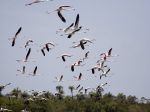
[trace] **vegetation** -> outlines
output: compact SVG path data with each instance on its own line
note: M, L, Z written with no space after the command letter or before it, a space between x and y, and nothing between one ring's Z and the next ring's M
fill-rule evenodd
M102 92L98 90L99 91L94 91L87 93L83 93L81 92L75 95L73 92L76 89L72 86L67 87L70 91L70 96L65 96L64 93L63 88L60 84L59 86L56 86L57 93L56 94L52 94L52 93L48 91L38 92L32 91L32 95L28 92L23 92L17 88L16 88L9 93L5 95L1 94L0 99L0 104L1 108L6 108L13 111L14 112L21 112L21 110L28 110L25 112L150 112L150 104L149 100L143 97L139 99L135 96L130 96L132 95L127 96L122 93L120 93L116 96L115 96L110 93L108 93L102 94Z

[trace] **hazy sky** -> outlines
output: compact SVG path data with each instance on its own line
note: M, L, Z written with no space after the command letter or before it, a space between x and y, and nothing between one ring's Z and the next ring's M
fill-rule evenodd
M12 84L5 89L4 93L9 92L14 88L18 87L23 90L29 90L33 89L38 90L50 90L51 92L55 92L55 87L60 84L64 86L65 93L69 94L68 86L81 84L85 87L96 87L98 84L108 82L108 84L105 88L105 92L110 92L114 94L123 93L127 95L135 95L138 97L145 97L150 98L150 91L149 87L150 83L150 74L149 70L150 64L150 50L149 52L150 44L150 0L55 0L51 2L47 2L25 6L26 3L29 3L33 0L0 0L0 48L1 52L0 65L0 84L5 84L11 82ZM99 80L99 74L96 74L97 77L93 76L90 71L86 71L94 66L99 58L100 53L105 52L112 47L113 49L112 54L118 54L118 57L113 57L109 60L113 61L106 64L111 68L110 76ZM47 54L47 51L45 57L41 55L40 48L36 45L31 46L31 55L29 56L29 60L35 59L37 62L19 63L15 61L18 59L23 59L28 51L23 48L21 48L29 38L39 45L43 45L47 42L53 42L59 44ZM89 32L85 33L81 32L77 33L69 40L66 35L64 36L60 36L56 34L56 30L67 27L69 25L74 21L78 12L80 15L80 24L85 28L90 28ZM70 5L74 7L76 11L64 11L63 13L67 21L65 24L58 17L56 11L48 15L45 11L53 11L61 5ZM91 39L95 38L94 44L89 44L84 51L79 48L74 49L70 48L73 44L71 43L85 37ZM71 72L70 67L71 64L82 57L86 51L90 51L89 55L89 59L85 61L85 66L76 68L75 72ZM22 75L16 76L17 72L17 69L21 69L25 64L27 72L32 72L35 66L37 66L39 75L34 77L26 75ZM7 39L14 36L17 30L22 25L22 32L18 35L15 47L11 47L11 42ZM73 56L64 63L60 58L56 58L65 52L72 54ZM83 74L83 80L79 81L73 81L73 75L77 76L81 71ZM54 77L64 74L64 82L56 83Z

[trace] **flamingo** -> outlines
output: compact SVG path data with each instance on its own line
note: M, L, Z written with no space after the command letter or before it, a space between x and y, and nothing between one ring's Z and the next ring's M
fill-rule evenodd
M82 85L79 84L76 88L76 90Z
M78 91L78 93L82 91L83 89L83 85Z
M74 66L76 65L72 64L71 67L71 71L74 72Z
M102 53L100 54L101 58L101 60L107 61L105 60L109 57L119 56L117 55L112 55L112 48L110 48L106 53Z
M87 93L87 91L92 88L87 87L89 88L85 88L84 91L86 95Z
M82 74L81 72L78 77L74 76L75 79L77 79L77 81L81 80Z
M104 61L103 61L99 63L97 63L98 69L98 71L102 70L108 66L106 65L104 65Z
M43 48L47 50L49 53L50 48L51 49L49 45L53 46L54 48L55 46L55 44L51 42L49 42L45 44Z
M29 48L25 57L25 59L19 60L15 60L18 62L27 62L28 59L31 52L31 48ZM35 62L35 60L32 60L32 62Z
M84 66L80 64L84 61L83 60L79 60L77 61L71 65L71 71L73 72L74 71L74 67L77 66Z
M100 91L100 92L104 91L104 88L102 88L108 84L106 81L106 83L98 85L96 89L96 91Z
M30 47L27 53L25 59L25 63L27 61L29 56L31 52L31 48Z
M29 43L33 43L33 40L29 39L25 44L24 48L25 46L25 49L28 45L29 47Z
M102 72L103 72L100 76L100 80L103 76L107 77L105 76L110 72L110 68L106 71L105 72L102 68Z
M81 39L80 42L81 48L84 50L85 49L84 44L87 44L89 42L90 43L94 43L90 40L85 38L83 39Z
M61 55L62 60L65 62L66 61L65 57L72 57L72 55L65 53ZM58 58L59 58L59 57L58 56Z
M104 58L111 57L112 49L111 47L108 51L109 52L103 53L102 53L99 55L103 57L101 58Z
M85 56L83 60L88 58L89 52L88 50L85 54Z
M38 75L37 72L37 67L36 65L32 73L30 73L28 74L34 76Z
M59 8L53 11L52 12L57 11L57 13L59 17L62 21L62 22L66 23L66 20L61 13L62 10L67 10L71 9L73 7L69 6L59 6ZM49 15L51 12L47 12ZM70 9L68 9L68 8L69 8ZM73 8L73 10L74 10L74 9Z
M76 18L75 23L73 23L69 26L67 28L59 29L60 30L55 32L58 33L60 31L62 31L66 33L66 35L68 31L69 33L69 30L71 35L71 30L73 34L73 31L76 31L74 30L80 28L78 27L79 23L79 14L77 14Z
M37 3L43 2L50 1L50 0L35 0L32 2L24 5L26 6L31 5ZM51 0L52 1L54 0Z
M83 51L85 49L84 44L88 43L86 42L84 42L80 41L80 43L76 45L72 46L72 48L81 47Z
M55 77L58 82L61 82L63 78L63 75L61 75L60 78L56 77Z
M11 84L12 83L7 83L9 84L1 85L0 84L0 88L4 89L5 87Z
M82 38L84 39L79 40L84 42L85 42L85 41L90 43L94 43L92 42L96 40L94 39Z
M36 66L33 72L33 75L36 75L37 70L37 66Z
M70 33L69 33L67 38L71 38L75 33L81 30L82 26L80 26L80 27L74 30Z
M55 44L51 42L47 42L49 43L44 44L44 46L41 50L41 51L44 57L45 55L45 50L44 52L45 49L49 52L50 49L53 49L49 46L52 45L50 46L55 47Z
M15 35L12 39L11 37L12 41L12 46L11 44L12 48L15 44L16 42L16 39L19 33L21 32L22 28L23 27L19 27L19 28L15 34Z
M90 69L92 72L92 74L95 74L95 69L99 68L96 66L95 66ZM89 70L88 69L88 71L89 71Z
M45 47L44 46L41 50L41 51L43 55L44 57L45 55L45 50L44 52Z
M25 66L23 66L22 70L17 69L19 70L16 71L23 73L21 74L25 74Z
M79 24L79 14L77 14L74 26L74 29L78 29L79 27L78 28Z

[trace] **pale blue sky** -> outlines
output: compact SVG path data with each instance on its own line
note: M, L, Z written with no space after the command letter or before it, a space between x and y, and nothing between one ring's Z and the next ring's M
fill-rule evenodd
M149 81L150 77L149 66L150 68L150 54L149 50L150 46L150 1L148 0L77 0L55 0L52 2L47 2L38 4L34 4L30 6L25 6L25 4L30 2L33 0L1 0L0 3L0 43L1 56L0 61L0 84L13 83L3 92L8 92L17 87L23 90L29 90L33 89L38 90L50 90L51 92L55 92L55 86L59 84L54 82L54 77L63 74L66 81L61 83L64 87L66 94L69 94L67 89L69 85L78 85L79 83L85 87L96 87L100 83L108 82L110 86L106 86L105 92L110 92L116 95L116 94L121 92L127 95L135 95L138 97L150 97ZM36 43L43 44L50 41L57 43L59 45L43 57L41 53L36 51L40 49L33 45L30 58L34 58L37 62L33 63L26 63L27 71L32 71L37 64L38 68L38 72L42 74L36 77L16 76L17 69L22 67L23 64L18 64L15 60L24 58L26 54L26 49L20 48L29 38L33 39ZM99 77L95 78L87 69L91 68L95 63L98 58L100 53L107 51L111 46L113 49L112 54L118 54L119 56L110 59L114 62L107 63L111 68L110 76L99 81ZM80 13L80 25L91 30L87 33L78 33L71 39L57 35L55 33L57 29L66 27L74 21L77 13ZM68 48L73 44L70 44L74 41L84 37L89 38L95 38L96 40L93 45L88 46L84 51L79 48L75 49ZM60 20L55 12L49 15L45 12L54 10L61 5L71 5L77 10L73 11L68 11L64 12L64 16L66 17L67 23L65 24ZM89 57L84 67L78 67L76 71L72 73L66 66L68 66L83 55L86 51L90 51ZM15 35L15 33L20 26L22 26L22 30L17 39L15 47L11 47L11 42L7 40ZM55 58L64 52L72 53L74 56L65 63L60 59ZM77 75L82 71L84 78L89 80L79 82L67 80L72 80L73 75Z

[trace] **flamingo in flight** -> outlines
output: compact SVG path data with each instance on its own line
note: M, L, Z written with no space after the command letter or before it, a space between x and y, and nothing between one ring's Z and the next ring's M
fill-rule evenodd
M61 55L62 60L65 62L66 60L65 56L66 57L72 57L72 55L65 53ZM59 58L59 57L58 56L58 58Z
M33 72L33 75L36 75L37 71L37 66L36 66Z
M92 72L92 74L95 74L95 69L98 69L98 66L95 66L90 69ZM89 71L88 69L87 71Z
M72 48L81 47L83 51L85 49L84 44L88 43L86 41L84 42L80 41L80 43L76 45L73 45Z
M69 33L67 38L71 38L75 33L80 31L82 27L81 25L80 27L74 30L70 33Z
M27 53L25 59L25 63L27 61L29 56L31 52L31 48L30 47Z
M102 68L102 72L104 72L100 75L100 79L102 79L103 76L107 77L105 76L110 72L110 68L106 71L105 72Z
M61 75L60 78L56 77L54 78L59 82L61 82L63 78L63 75Z
M38 75L37 72L37 67L36 65L32 73L30 73L28 74L34 76Z
M11 47L12 45L12 48L15 44L16 43L16 39L19 33L21 32L22 28L23 27L19 27L19 28L15 34L15 35L12 39L11 37L12 41Z
M35 0L32 2L24 5L26 6L31 5L37 3L50 1L54 1L52 0Z
M44 57L45 55L45 51L43 50L47 48L45 47L44 46L41 50L41 51L43 55Z
M87 91L92 88L88 87L84 89L84 93L87 94Z
M96 88L97 93L98 91L103 92L104 90L104 88L102 88L108 84L106 81L106 83L98 85Z
M106 61L108 57L112 57L117 56L119 55L112 55L112 48L110 48L106 53L102 53L100 54L101 58L101 60Z
M70 25L65 31L66 32L70 30L71 31L72 31L68 36L68 38L72 38L69 36L72 36L75 32L79 31L82 27L80 26L79 28L79 14L77 14L75 22ZM73 25L74 25L74 26L73 27Z
M77 91L78 89L81 85L79 84L76 88Z
M59 8L53 11L52 12L57 11L57 13L59 17L62 21L62 22L66 23L66 19L64 17L61 12L64 10L72 10L70 9L76 10L74 9L70 6L65 5L67 6L63 5L63 6L59 6ZM47 12L49 15L51 12Z
M81 72L78 77L74 76L75 79L77 79L77 81L81 80L82 74Z
M33 40L29 39L25 44L24 48L25 47L26 49L27 45L28 47L30 43L33 43Z
M23 66L22 70L17 69L19 70L16 71L21 72L21 74L25 74L25 66Z
M17 60L15 61L22 62L27 62L28 59L31 52L31 48L29 48L25 57L25 59L21 60Z
M0 84L0 88L4 88L12 83L7 83L9 84L1 85Z
M67 35L67 32L70 32L68 35L72 33L72 35L70 36L72 36L74 32L73 31L74 31L80 27L78 27L79 25L79 14L77 14L76 19L74 23L70 23L72 24L70 25L66 28L60 29L57 31L55 32L58 33L60 31L62 31L66 33ZM72 32L71 32L71 31L72 31Z
M45 55L45 50L44 52L45 49L49 52L50 49L53 49L49 47L51 46L50 45L54 47L55 47L55 44L51 42L44 44L44 46L41 50L41 51L44 57Z
M71 65L71 71L73 72L74 71L74 67L77 66L84 66L80 64L84 61L83 60L79 60L77 61Z
M83 90L83 86L78 90L78 94L79 93Z
M105 58L110 57L111 57L112 52L112 48L111 48L107 51L109 52L103 53L102 53L99 55Z

